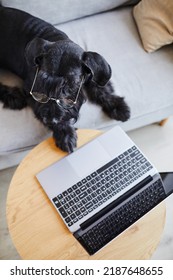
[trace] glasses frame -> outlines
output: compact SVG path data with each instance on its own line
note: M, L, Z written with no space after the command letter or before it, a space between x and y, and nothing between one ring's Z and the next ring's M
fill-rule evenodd
M31 87L30 94L34 100L38 102L43 104L47 103L51 100L55 101L57 104L58 105L64 109L69 109L71 108L77 103L78 99L82 86L84 82L85 77L83 75L82 77L80 85L76 95L76 97L74 101L72 99L62 98L57 99L52 97L48 97L47 95L43 93L38 93L40 94L42 94L48 99L44 102L39 101L34 95L34 90L33 92L33 90L35 85L39 70L39 67L37 67L33 82L32 86ZM67 105L66 107L62 104L60 103L64 100L68 100L66 101L71 102L71 105ZM37 93L39 92L35 92L36 93Z

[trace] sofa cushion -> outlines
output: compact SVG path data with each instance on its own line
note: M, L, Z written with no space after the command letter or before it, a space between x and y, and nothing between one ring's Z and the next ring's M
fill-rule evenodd
M134 0L96 0L89 0L85 1L77 0L46 0L38 1L32 0L28 1L18 0L2 0L2 4L5 6L16 8L23 10L43 19L53 24L56 24L68 21L86 16L105 11L116 8L117 7L128 2L131 3L137 2Z
M152 52L156 50L165 45L169 44L173 42L173 0L142 0L139 4L135 6L133 12L138 28L142 41L144 48L147 52Z
M27 108L22 110L11 110L3 107L3 105L0 101L0 157L9 154L29 149L37 144L42 140L49 136L50 132L36 119L31 109ZM9 72L0 70L0 82L7 85L12 86L21 86L22 81L17 77L13 74Z
M0 129L1 133L0 140L0 155L12 153L25 150L30 149L49 136L48 130L34 117L33 113L29 107L20 111L16 110L11 110L2 108L2 104L0 102Z

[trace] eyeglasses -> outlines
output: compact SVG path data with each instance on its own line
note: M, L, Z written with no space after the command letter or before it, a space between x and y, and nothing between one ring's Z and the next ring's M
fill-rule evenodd
M35 92L33 92L34 87L37 77L39 70L39 69L37 66L36 72L32 86L30 92L31 95L34 99L35 100L40 103L46 103L51 100L54 100L57 104L58 105L64 109L69 109L73 107L77 102L81 88L84 82L84 76L83 76L78 90L77 93L76 97L74 101L70 99L66 98L60 98L58 99L50 97L43 93Z

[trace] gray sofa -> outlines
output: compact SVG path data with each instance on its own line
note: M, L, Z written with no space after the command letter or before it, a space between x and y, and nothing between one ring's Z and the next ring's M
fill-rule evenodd
M127 131L156 122L158 122L172 114L173 110L173 49L172 45L165 46L152 53L147 53L143 47L135 20L132 12L134 7L139 1L115 0L39 0L22 1L24 0L3 0L3 5L21 9L52 23L59 29L67 33L70 38L86 50L95 51L103 55L112 67L112 82L118 95L124 96L131 109L131 117L129 121L123 123L112 120L105 116L99 107L88 102L83 105L76 127L81 128L99 129L104 130L108 129L112 126L119 124ZM36 120L29 107L20 111L5 110L0 102L0 169L8 167L19 163L25 154L34 146L50 135L46 128ZM0 79L3 83L12 85L18 83L22 83L22 81L10 73L1 69L0 72Z

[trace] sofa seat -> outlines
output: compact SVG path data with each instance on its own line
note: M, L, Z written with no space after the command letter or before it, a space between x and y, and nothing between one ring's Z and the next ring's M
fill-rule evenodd
M141 42L132 13L132 8L122 8L120 9L84 18L84 19L74 21L69 24L68 23L59 25L56 27L67 33L68 36L86 50L92 50L98 52L104 56L110 64L112 68L112 80L116 93L121 96L125 97L131 109L131 116L130 120L124 123L114 121L107 118L98 106L89 104L84 104L81 111L81 116L76 126L81 128L85 127L90 128L105 129L118 123L126 130L134 129L155 122L159 121L173 113L173 49L172 45L164 47L156 52L150 54L144 51Z

